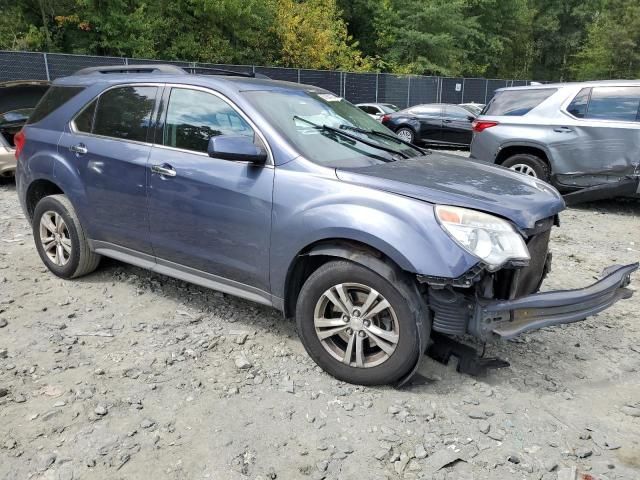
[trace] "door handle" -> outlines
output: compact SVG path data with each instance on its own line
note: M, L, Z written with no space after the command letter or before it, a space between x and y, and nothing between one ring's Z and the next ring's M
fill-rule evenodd
M444 123L452 123L452 120L449 119L445 119L444 121L443 119Z
M78 143L80 144L73 145L69 147L69 150L79 155L83 155L88 153L88 149L87 148L83 143Z
M161 164L163 165L153 165L151 168L152 172L166 177L174 177L178 174L176 172L171 165L165 164Z
M565 133L572 132L572 129L568 127L564 126L559 127L553 128L554 132L561 133Z

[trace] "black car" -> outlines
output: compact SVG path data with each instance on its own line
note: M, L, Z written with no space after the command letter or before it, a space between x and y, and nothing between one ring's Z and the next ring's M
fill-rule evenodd
M457 146L468 147L472 139L472 121L477 117L465 108L452 104L425 104L413 106L402 111L382 116L382 123L397 134L402 139L417 144Z

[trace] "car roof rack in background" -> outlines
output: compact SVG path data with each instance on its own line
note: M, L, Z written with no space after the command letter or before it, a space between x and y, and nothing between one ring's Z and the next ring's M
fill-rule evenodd
M184 67L168 64L150 64L146 65L128 65L106 66L88 67L77 71L72 75L110 74L170 74L176 74L180 75L191 74L220 75L237 76L255 78L268 78L267 76L250 72L241 72L217 68L203 67Z

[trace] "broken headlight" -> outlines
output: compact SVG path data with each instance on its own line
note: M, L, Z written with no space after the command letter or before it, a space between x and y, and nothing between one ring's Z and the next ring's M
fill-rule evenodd
M530 257L527 247L522 237L509 222L495 216L469 209L451 206L437 205L435 209L436 216L443 229L452 237L454 241L467 251L482 260L490 271L496 271L509 260L529 261Z

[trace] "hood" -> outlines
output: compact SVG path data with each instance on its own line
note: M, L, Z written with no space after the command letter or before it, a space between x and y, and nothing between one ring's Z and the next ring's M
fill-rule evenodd
M563 210L565 206L562 198L555 188L539 180L517 173L505 168L453 155L434 152L429 155L407 159L360 168L346 169L337 169L336 174L340 180L414 198L435 204L453 205L479 210L509 219L522 229L533 228L538 220L552 216Z

